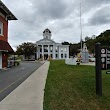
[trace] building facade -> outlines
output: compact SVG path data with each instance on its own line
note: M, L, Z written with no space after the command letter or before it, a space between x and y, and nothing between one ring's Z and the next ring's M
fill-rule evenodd
M17 20L17 19L12 13L4 4L1 0L0 1L0 69L6 67L7 67L8 61L7 62L8 58L8 54L13 53L14 52L9 43L8 42L8 21L11 20Z
M37 57L35 58L44 60L57 59L64 59L69 58L69 45L62 45L61 43L57 43L53 40L51 38L52 34L50 30L49 29L45 29L43 32L43 39L40 40L36 42L37 46L37 51L36 55Z

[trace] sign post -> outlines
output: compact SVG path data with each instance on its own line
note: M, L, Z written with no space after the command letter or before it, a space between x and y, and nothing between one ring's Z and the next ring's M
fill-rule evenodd
M101 71L102 67L101 58L101 44L99 43L97 43L95 47L96 63L96 94L100 96L102 96L102 80Z

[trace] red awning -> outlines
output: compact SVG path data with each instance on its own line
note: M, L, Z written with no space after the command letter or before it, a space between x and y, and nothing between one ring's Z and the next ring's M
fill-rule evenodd
M14 52L12 48L9 44L8 42L0 40L0 51L5 51L11 53L9 52Z

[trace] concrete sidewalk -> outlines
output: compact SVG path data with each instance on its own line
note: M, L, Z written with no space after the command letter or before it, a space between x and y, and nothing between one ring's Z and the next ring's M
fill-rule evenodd
M50 62L46 62L38 69L27 79L20 85L10 94L4 99L0 102L0 110L43 110L43 103L44 91L46 80L47 75Z

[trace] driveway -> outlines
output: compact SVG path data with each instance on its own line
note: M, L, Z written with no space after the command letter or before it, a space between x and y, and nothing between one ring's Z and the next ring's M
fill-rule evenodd
M14 67L5 69L0 71L0 101L2 100L9 94L17 87L25 80L36 70L42 65L41 63L37 62L29 61L31 62L25 61L27 62L21 62L19 66Z

